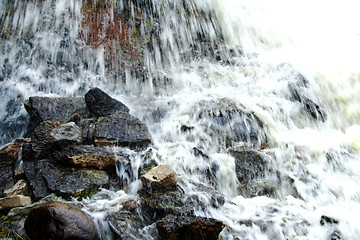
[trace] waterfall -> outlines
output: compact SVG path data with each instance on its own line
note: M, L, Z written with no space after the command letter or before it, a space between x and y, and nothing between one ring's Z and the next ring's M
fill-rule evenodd
M153 137L154 144L148 153L159 164L170 164L181 180L181 186L187 194L197 196L206 207L195 208L196 215L216 218L227 224L219 239L337 239L334 234L341 234L342 239L358 239L360 235L356 217L360 214L360 84L360 35L358 7L356 2L351 0L342 1L228 0L86 0L71 0L13 1L1 0L0 5L0 131L0 145L4 145L25 134L28 118L22 103L31 96L83 96L91 87L99 87L127 105L132 113L147 125ZM137 173L144 152L128 151L134 173L127 190L115 192L105 190L92 198L83 200L84 208L103 224L102 219L107 211L117 211L127 199L136 198L139 185ZM261 171L257 167L250 175L254 178L246 180L246 189L236 174L237 164L236 156L230 153L235 149L252 149L261 155L265 166ZM196 187L200 184L214 189L224 195L225 203L219 207L213 207L208 193ZM328 216L337 220L339 224L321 224L321 216ZM151 239L152 225L144 229L144 239Z

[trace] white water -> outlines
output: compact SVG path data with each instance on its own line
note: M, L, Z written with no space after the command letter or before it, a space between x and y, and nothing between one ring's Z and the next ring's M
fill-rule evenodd
M4 71L7 57L13 68L0 83L1 97L6 100L0 107L3 130L16 121L15 129L4 133L12 135L6 140L20 135L24 120L20 116L25 115L21 105L27 97L34 95L82 96L90 87L98 86L123 102L131 109L131 113L143 120L148 126L154 139L153 156L160 164L169 164L174 167L186 192L198 194L208 201L206 194L195 189L193 182L205 181L200 172L209 168L211 162L193 155L193 147L199 148L219 166L217 174L217 189L226 196L227 201L224 206L216 209L209 206L205 211L197 210L197 214L221 219L227 226L221 234L221 239L327 239L337 229L344 239L360 239L360 229L356 221L360 211L360 70L360 16L357 12L360 7L356 1L309 1L261 0L251 1L229 0L195 0L199 10L212 13L217 20L217 24L199 20L194 16L186 25L184 17L171 13L165 0L165 10L168 14L161 16L161 45L154 44L154 52L145 53L145 61L150 70L148 79L143 83L137 80L130 67L126 69L125 82L107 73L103 49L92 50L84 46L78 49L70 46L82 46L77 37L81 20L81 1L73 0L48 1L35 7L18 0L14 19L6 19L13 32L9 40L1 39L1 67ZM220 109L230 105L254 114L264 123L269 145L261 151L266 154L269 167L279 174L267 173L269 180L279 178L283 181L277 184L277 198L264 197L246 198L238 195L234 159L228 154L223 139L211 136L208 128L210 119L198 119L199 114L209 109ZM181 53L189 51L189 44L199 44L193 34L200 29L204 29L211 44L219 44L218 37L221 32L224 36L225 44L232 48L241 47L245 54L231 58L231 65L201 57L187 62L181 57ZM316 121L305 112L300 103L290 99L288 83L297 83L295 76L299 71L308 81L308 87L303 89L306 95L324 108L328 116L326 122ZM88 211L100 217L107 211L117 211L127 199L136 198L135 192L139 184L136 180L128 192L111 192L85 201ZM319 225L322 214L340 220L338 225ZM63 39L71 42L63 53L63 62L57 62ZM153 85L152 79L171 79L172 83L158 87ZM134 170L142 162L139 153L131 152ZM185 134L179 130L182 125L194 127L194 131ZM33 32L29 47L25 40L27 32ZM161 56L160 46L166 54ZM250 220L253 224L240 224ZM8 1L2 1L0 5L6 5ZM153 1L159 5L161 1Z

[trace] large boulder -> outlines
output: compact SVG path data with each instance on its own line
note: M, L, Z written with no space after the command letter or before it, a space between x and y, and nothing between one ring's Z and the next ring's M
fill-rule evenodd
M119 146L126 146L132 148L138 148L145 147L152 143L152 139L147 127L145 124L135 117L123 111L119 111L109 116L99 118L96 124L94 134L94 139L114 139Z
M76 113L81 117L85 118L89 115L84 98L78 97L41 97L35 96L30 98L24 105L26 109L30 116L30 121L28 126L28 130L25 136L30 136L35 128L42 122L47 120L50 121L64 123Z
M55 193L60 196L67 198L71 196L75 196L80 193L86 191L90 191L101 187L105 187L109 185L109 177L106 172L98 170L88 169L76 169L68 167L65 167L52 160L39 160L41 161L24 162L24 169L26 177L29 183L34 197L37 199L43 198L51 193Z
M94 116L98 118L98 117L105 116L113 114L118 111L129 112L129 108L125 105L119 101L111 97L104 92L98 88L93 88L88 91L85 95L85 101L90 113Z
M215 219L203 217L189 216L179 216L169 215L157 222L157 229L161 239L172 240L204 240L202 239L211 240L217 240L220 233L225 226L221 221Z
M65 203L59 202L54 202L52 203L39 205L34 207L31 211L25 222L25 230L30 239L55 239L60 240L64 239L89 240L96 240L100 239L95 225L90 215Z

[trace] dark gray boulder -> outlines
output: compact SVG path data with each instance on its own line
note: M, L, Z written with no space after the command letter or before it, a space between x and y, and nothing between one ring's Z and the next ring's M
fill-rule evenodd
M157 229L161 239L166 240L204 240L202 239L211 240L217 240L220 233L225 226L221 221L215 219L203 217L191 216L179 216L169 215L157 222Z
M140 216L136 213L124 210L118 212L110 214L110 215L106 217L106 222L107 221L113 233L113 239L124 240L132 240L145 239L143 235L142 236L141 231L145 226L145 225Z
M117 145L122 146L133 148L138 148L145 147L152 143L152 139L149 131L146 125L140 121L140 120L126 112L119 111L111 115L104 117L100 117L96 123L94 134L94 138L103 139L112 139L116 141Z
M97 229L90 215L63 202L51 202L53 203L44 204L33 207L25 222L25 229L28 236L32 239L45 240L52 239L63 240L61 239L92 240L99 240L100 238L98 234Z
M98 118L98 117L110 115L118 111L129 112L129 108L125 105L119 101L111 97L104 92L98 88L93 88L88 91L85 95L85 99L87 107L92 115Z
M109 183L109 177L106 172L98 170L88 169L77 169L60 165L53 160L42 160L38 161L24 162L24 167L25 175L32 191L34 199L40 199L52 193L68 198L71 196L75 196L81 192L90 191L93 189L97 189L101 187L107 187Z
M30 97L28 101L24 103L25 108L29 114L30 118L28 126L28 130L25 136L29 137L32 133L35 128L42 122L47 120L55 122L66 123L74 114L78 114L81 118L85 118L89 115L84 98L78 97L43 97L33 96L35 97Z

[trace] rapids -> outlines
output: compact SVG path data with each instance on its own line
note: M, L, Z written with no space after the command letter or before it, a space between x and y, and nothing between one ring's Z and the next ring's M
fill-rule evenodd
M110 29L116 17L114 13L130 10L128 14L136 26L136 31L120 26L120 32L127 31L138 36L134 41L151 41L151 46L144 47L140 71L136 70L138 65L129 59L129 52L136 54L138 49L122 50L129 46L122 43L110 45L90 38L92 28L84 22L84 0L47 0L37 1L15 0L0 0L0 132L0 145L4 145L26 133L27 115L22 103L30 96L82 96L92 87L99 87L128 106L133 114L147 124L153 137L152 156L159 164L169 164L176 170L182 188L188 193L197 194L208 207L195 209L196 214L221 220L227 225L220 235L220 239L337 239L333 232L341 233L341 239L360 239L360 229L356 222L360 212L360 60L360 17L356 1L240 0L172 0L132 1L111 0L106 1L111 7L103 19L103 29ZM253 113L264 125L264 132L260 131L233 142L233 146L251 146L265 154L269 170L264 177L276 185L276 195L272 197L260 196L247 199L239 194L234 159L227 151L227 144L222 135L211 128L211 119L198 117L209 109L221 110L230 107ZM123 169L118 169L119 177L128 178L130 183L128 190L115 192L103 190L91 198L83 200L84 209L97 219L104 239L108 238L106 223L102 221L106 212L119 210L127 199L136 199L139 186L137 171L141 163L141 153L128 150L132 163L134 178L129 177ZM200 173L209 168L214 162L218 167L216 174L216 189L226 196L226 203L219 208L213 208L206 193L197 191L193 184L201 182L211 185ZM325 109L328 118L323 122L311 118L298 101L293 100L289 85L296 85L307 96ZM322 214L338 220L338 224L319 224ZM200 149L210 158L194 158L193 147ZM152 225L144 229L144 239L152 239ZM181 126L192 127L193 131L183 132ZM136 8L145 8L140 16L136 16ZM231 135L235 128L232 124L226 131ZM146 8L139 3L152 2ZM303 83L299 73L306 78Z

